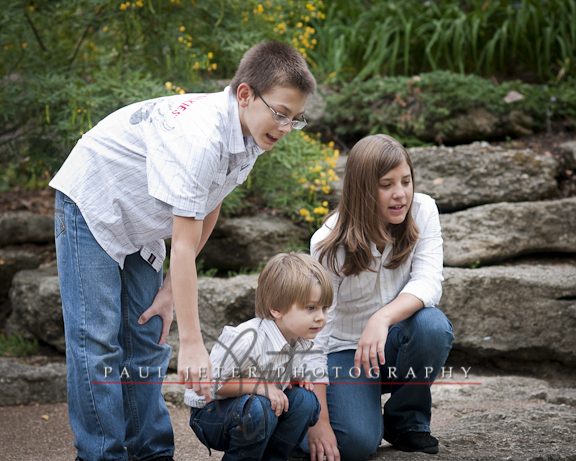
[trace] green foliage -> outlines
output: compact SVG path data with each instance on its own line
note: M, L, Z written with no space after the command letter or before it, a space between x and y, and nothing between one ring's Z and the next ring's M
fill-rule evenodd
M386 133L396 137L408 146L415 146L442 138L453 129L453 120L460 115L465 114L472 109L484 108L492 113L507 114L513 111L520 111L534 118L535 128L543 127L549 119L567 121L573 124L576 119L576 100L575 79L569 79L556 85L532 85L516 81L504 82L499 85L475 75L453 74L447 71L437 71L413 77L374 78L366 81L346 84L333 96L328 99L326 110L328 123L334 126L335 132L345 141L352 143L364 136L379 132ZM519 92L524 98L511 104L504 102L505 96L512 90Z
M270 151L260 156L246 183L239 187L225 199L222 208L222 215L240 214L244 210L254 206L271 209L288 215L295 221L302 220L317 226L328 212L326 197L331 191L333 181L338 179L334 171L339 151L335 150L332 142L328 145L323 144L316 138L303 132L293 132Z
M129 103L174 93L210 90L203 80L232 77L244 52L256 43L268 39L284 40L297 46L304 54L314 46L309 22L320 14L319 0L269 0L261 4L255 0L222 0L216 3L209 0L138 0L134 2L114 0L27 0L20 2L4 2L0 15L0 164L6 172L0 180L0 189L17 185L42 186L59 166L79 137L109 113Z
M24 357L36 354L38 351L39 345L37 340L28 340L24 339L19 335L11 335L7 336L3 334L0 334L0 357Z
M329 3L325 20L316 25L318 46L309 54L321 79L343 81L353 79L357 81L376 76L412 75L437 70L449 70L453 72L491 75L495 73L513 74L530 71L543 81L557 76L558 80L567 75L576 76L576 0L464 0L438 0L432 1L412 0L394 1L366 0L362 2L351 2L347 0L336 0Z

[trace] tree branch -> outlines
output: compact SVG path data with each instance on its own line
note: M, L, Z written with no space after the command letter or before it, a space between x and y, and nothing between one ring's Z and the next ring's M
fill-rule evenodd
M50 53L44 45L38 31L35 26L31 18L30 17L26 8L26 4L25 2L24 9L24 14L35 36L38 43L43 51L48 55L50 55Z

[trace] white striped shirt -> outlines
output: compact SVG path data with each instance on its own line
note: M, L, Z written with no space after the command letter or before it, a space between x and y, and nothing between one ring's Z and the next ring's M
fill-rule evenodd
M268 319L254 318L235 327L226 326L210 354L210 358L213 374L213 383L211 389L212 400L218 400L226 398L217 394L227 381L236 381L235 378L257 378L275 385L278 389L285 390L295 375L303 376L300 367L304 356L312 352L313 341L299 337L294 346L290 346L273 320ZM193 389L186 389L184 400L187 405L197 408L203 408L206 404L205 398L195 393ZM246 394L251 393L254 385L246 385Z
M105 251L122 267L126 256L137 252L157 270L161 270L166 253L163 240L172 236L173 215L203 219L237 186L245 181L257 158L263 151L251 137L243 138L236 96L227 87L223 92L208 94L189 94L169 96L132 104L109 115L83 136L50 184L76 202L95 238Z
M441 230L438 211L434 200L426 194L415 193L411 212L419 231L419 237L414 249L406 262L396 269L390 270L384 267L388 262L392 248L389 244L381 254L373 243L371 247L375 261L372 267L376 272L365 271L355 276L346 277L332 273L323 262L332 279L334 287L334 301L328 315L327 325L316 337L315 344L324 354L307 356L304 364L308 370L320 368L325 370L324 378L309 380L319 382L328 382L327 354L357 348L362 333L371 316L402 293L409 293L420 299L426 307L436 306L439 302L442 294L442 280L443 256ZM318 244L327 237L339 217L335 213L311 238L311 254L318 259ZM344 249L340 248L337 254L337 262L341 266L344 259Z

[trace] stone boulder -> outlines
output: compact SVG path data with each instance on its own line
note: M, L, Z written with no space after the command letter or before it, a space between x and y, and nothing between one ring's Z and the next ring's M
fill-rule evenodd
M244 275L227 279L223 279L206 277L198 279L199 313L204 342L208 350L212 348L221 333L224 326L229 325L235 326L244 321L254 317L255 303L255 290L257 286L258 275ZM177 328L177 319L172 323L170 334L167 342L172 348L172 354L169 367L175 370L177 366L177 357L179 349L179 344Z
M6 334L18 334L27 339L38 339L56 348L61 352L65 352L64 326L57 268L54 266L33 270L20 271L14 276L10 296L13 311L6 323Z
M558 148L563 155L566 160L566 163L569 168L576 171L576 141L569 141L559 145Z
M553 158L540 155L529 149L523 150L508 150L482 142L476 142L472 144L453 147L425 147L408 149L415 168L415 180L416 190L430 195L435 198L441 212L450 212L488 203L534 201L554 197L557 193L557 180L558 162Z
M9 292L14 275L21 270L37 268L41 262L38 255L29 251L14 249L0 249L0 319L4 318L11 312L11 306L9 300Z
M576 253L576 197L552 201L490 204L471 208L466 210L440 216L444 241L444 263L447 266L468 267L481 264L491 264L521 255L545 252Z
M480 357L501 357L509 359L527 361L556 361L570 367L576 367L576 266L568 265L527 265L493 266L476 269L444 268L443 296L439 306L454 325L455 340L453 350Z
M50 403L65 402L67 395L67 379L66 364L58 362L45 364L38 366L22 363L18 359L6 358L0 358L0 406L15 405L26 405L32 403Z
M54 215L38 215L19 212L0 216L0 247L10 245L28 243L46 243L54 241Z
M292 223L289 219L263 214L255 215L257 216L222 219L218 221L212 234L201 252L199 258L204 260L205 267L227 270L256 269L267 262L273 255L290 247L299 247L308 244L311 235L308 228Z

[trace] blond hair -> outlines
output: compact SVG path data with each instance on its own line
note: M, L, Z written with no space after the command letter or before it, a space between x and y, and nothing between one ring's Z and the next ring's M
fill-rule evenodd
M236 94L241 83L246 83L261 94L265 93L279 87L288 87L297 89L307 96L315 92L316 88L316 82L300 52L290 45L275 41L266 41L258 44L249 49L243 56L236 73L230 84L232 93Z
M274 319L270 311L274 309L284 314L289 311L294 304L304 306L310 301L311 291L317 283L321 288L320 306L330 306L333 301L333 286L329 275L322 265L309 255L294 252L277 254L267 263L259 277L256 291L255 310L256 317Z
M335 273L342 272L344 276L356 275L371 268L374 261L370 246L372 242L378 247L393 246L392 256L385 268L396 269L408 259L418 239L418 229L411 213L414 194L405 219L401 224L393 224L387 227L383 226L378 213L378 195L379 179L391 170L406 162L409 167L414 186L414 172L412 162L406 149L393 137L381 133L363 138L351 149L346 163L341 201L333 213L338 212L338 218L335 226L327 237L319 245L319 261L326 259L329 269ZM336 267L336 254L340 246L344 247L345 255L343 267Z

